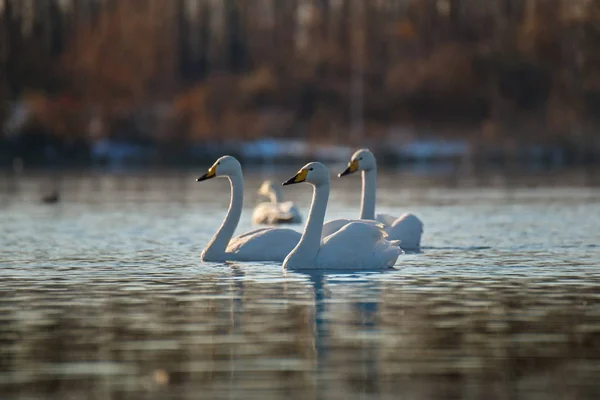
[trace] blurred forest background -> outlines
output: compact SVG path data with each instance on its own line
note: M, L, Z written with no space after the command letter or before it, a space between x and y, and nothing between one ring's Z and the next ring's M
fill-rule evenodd
M160 162L182 161L225 151L258 156L298 155L308 147L319 147L334 155L336 149L369 146L393 158L418 154L496 158L537 158L559 163L599 161L600 157L600 0L0 0L0 161L10 163L17 157L28 162L88 162L94 159L135 157ZM288 148L288 153L277 153L277 148Z

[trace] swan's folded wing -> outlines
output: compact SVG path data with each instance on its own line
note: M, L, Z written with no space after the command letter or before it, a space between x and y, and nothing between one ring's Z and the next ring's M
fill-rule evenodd
M262 232L263 232L274 229L273 228L265 227L249 231L231 239L230 244L238 241L242 243L249 239L250 238L258 235Z
M357 269L362 269L375 268L379 269L388 267L393 265L400 254L401 250L386 239L387 234L382 228L380 224L373 221L360 220L349 223L333 234L324 239L323 243L319 252L319 260L325 265L334 265L338 268Z
M236 259L240 261L246 260L250 261L259 259L265 261L283 261L300 240L301 234L295 230L289 229L267 228L263 228L245 233L232 239L227 248L227 252L236 254Z
M323 225L322 234L322 240L331 235L337 232L348 224L352 222L359 222L364 224L373 226L379 229L385 234L385 225L377 221L372 220L368 220L360 219L362 220L340 219L335 219L327 222Z
M334 219L336 220L331 220L325 223L324 224L322 230L322 240L323 240L327 237L337 232L343 227L348 224L351 220L347 219Z

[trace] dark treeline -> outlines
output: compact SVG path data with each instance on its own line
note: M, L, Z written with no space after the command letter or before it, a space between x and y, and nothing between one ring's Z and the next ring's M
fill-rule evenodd
M115 136L162 143L176 148L194 142L271 137L307 138L316 141L356 143L388 137L395 132L435 132L437 136L466 138L479 146L495 145L512 146L534 143L581 149L599 148L595 133L600 115L600 0L127 0L4 0L0 14L0 118L7 134L14 134L15 104L27 105L28 117L18 128L23 133L74 143L86 143L97 138Z

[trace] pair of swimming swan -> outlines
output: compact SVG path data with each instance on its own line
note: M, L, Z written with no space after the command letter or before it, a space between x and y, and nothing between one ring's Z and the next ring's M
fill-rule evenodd
M291 201L284 201L278 185L268 179L259 187L258 194L269 199L269 202L263 202L258 204L255 208L252 215L252 222L255 224L269 224L267 225L291 223L292 224L302 222L302 217L296 205Z
M283 183L286 185L307 182L313 186L313 198L306 226L302 235L292 229L272 228L260 228L231 239L241 216L243 197L243 180L241 166L234 157L224 156L217 160L205 175L196 180L201 181L217 177L227 177L231 182L231 201L227 215L222 225L202 253L202 261L223 261L227 260L248 261L283 261L283 267L287 269L382 269L392 267L402 251L398 246L400 240L390 240L383 224L368 220L333 220L323 225L330 188L329 170L323 164L316 162L307 164L293 178ZM360 169L366 150L361 150L354 154L348 168L343 174L355 172ZM363 197L363 210L366 204ZM365 182L363 174L363 192Z

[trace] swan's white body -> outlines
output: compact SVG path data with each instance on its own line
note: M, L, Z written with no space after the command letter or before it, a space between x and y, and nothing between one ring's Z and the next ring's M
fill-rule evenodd
M233 234L239 222L242 210L243 200L243 178L241 166L235 158L228 156L223 156L214 163L208 173L197 179L200 181L217 177L226 177L230 181L231 189L230 205L224 221L219 229L203 251L201 257L203 261L219 262L224 261L283 261L290 252L297 244L300 238L300 233L291 229L262 228L245 233L232 239Z
M423 223L418 217L411 213L405 213L398 217L383 213L375 214L375 220L384 224L389 237L400 241L400 247L409 252L420 252L421 246L421 239L423 231Z
M283 201L280 189L271 181L268 180L263 182L258 192L261 195L270 199L269 202L258 203L253 212L252 221L255 224L269 224L298 223L302 222L302 217L296 205L291 201Z
M334 233L338 231L346 225L357 220L349 219L342 218L340 219L330 220L323 224L322 235L322 240ZM386 225L376 220L361 219L357 221L359 221L365 224L372 225L384 230L386 229Z
M395 263L402 251L398 246L397 242L387 240L387 233L376 223L364 221L350 221L334 233L321 240L323 225L330 189L329 170L322 164L314 162L308 164L294 177L284 184L305 182L310 183L314 189L311 207L304 231L298 244L284 260L283 267L292 270L308 269L369 270L376 270L391 268Z
M419 218L409 212L397 217L387 214L379 214L375 215L376 191L377 170L375 157L369 150L363 149L354 153L348 167L340 176L346 175L360 170L362 175L362 193L360 219L375 220L385 225L385 229L390 239L399 240L401 248L405 251L412 252L419 252L421 247L421 239L423 231L423 223ZM332 225L325 228L323 234L331 234L341 227L339 224Z

